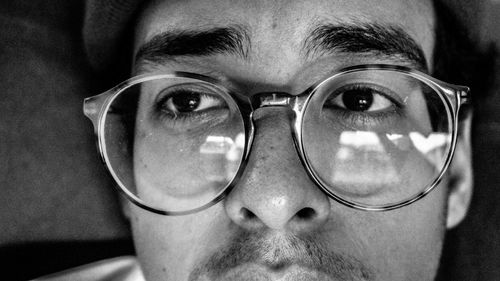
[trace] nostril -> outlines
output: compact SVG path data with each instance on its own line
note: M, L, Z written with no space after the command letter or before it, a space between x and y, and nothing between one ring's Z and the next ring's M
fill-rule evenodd
M251 211L246 208L244 208L241 210L242 216L245 220L252 220L256 218L256 215Z
M312 219L317 215L316 211L313 208L307 207L300 210L296 213L296 217L303 220L307 220Z

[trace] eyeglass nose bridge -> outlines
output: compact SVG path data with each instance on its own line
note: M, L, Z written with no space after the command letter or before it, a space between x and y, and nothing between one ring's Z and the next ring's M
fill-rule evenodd
M302 112L301 108L303 107L303 99L299 98L304 95L297 96L290 94L286 92L260 92L255 94L250 97L250 102L252 110L249 117L251 125L250 132L251 138L249 139L253 140L254 135L255 131L254 124L254 114L257 110L265 108L276 107L284 107L289 109L293 114L289 116L290 118L290 125L292 129L292 136L294 139L295 144L297 147L297 138L301 137L296 135L300 130L300 126L297 121L301 118ZM251 148L251 140L250 142L247 151L250 152Z
M249 116L249 122L250 126L248 131L249 135L245 158L248 158L249 154L251 153L253 141L255 134L254 114L258 109L275 107L288 108L292 114L289 115L289 123L294 146L302 164L311 177L310 169L306 163L303 149L301 145L302 141L301 130L301 121L303 113L302 109L309 94L309 91L298 95L293 95L286 92L261 92L253 95L249 98L252 109L252 111Z
M290 118L290 125L292 132L291 132L295 147L300 157L302 154L298 144L301 137L297 135L297 128L300 132L300 126L297 121L299 116L302 114L300 109L296 106L302 103L298 96L293 95L286 92L260 92L253 95L249 98L251 109L249 116L249 123L250 125L248 133L249 135L245 158L247 158L252 149L252 145L255 133L254 113L259 109L275 107L288 108L293 114L289 116ZM302 156L300 161L303 161Z
M294 96L288 93L284 92L263 92L253 95L250 100L253 110L256 110L260 108L271 107L290 107L294 98Z

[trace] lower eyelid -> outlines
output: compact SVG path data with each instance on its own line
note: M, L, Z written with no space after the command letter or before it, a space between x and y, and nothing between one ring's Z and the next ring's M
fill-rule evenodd
M378 126L391 127L402 117L401 112L394 106L392 106L391 109L386 110L377 112L372 112L366 113L362 112L358 113L354 113L350 111L343 110L341 114L341 118L346 126L352 126L356 129L365 128L372 130Z
M166 128L169 132L174 134L179 133L188 133L194 135L202 135L211 130L215 126L223 122L227 119L230 114L229 112L222 109L220 109L220 112L214 115L212 114L208 114L204 111L187 113L188 114L175 115L171 113L166 112L157 114L155 121L159 123L157 124Z

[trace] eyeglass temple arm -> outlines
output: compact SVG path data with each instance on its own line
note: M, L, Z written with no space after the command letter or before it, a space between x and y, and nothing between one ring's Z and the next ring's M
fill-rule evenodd
M468 87L460 87L462 88L458 89L458 95L460 104L469 104L471 103L471 99L470 90Z
M468 116L472 109L472 100L469 88L464 86L460 86L457 88L455 88L455 93L457 101L456 108L457 112L456 115L459 122L463 120Z
M110 94L107 92L98 95L90 97L84 99L83 110L85 116L90 119L96 131L98 130L98 126L99 118L102 113L102 107L106 104L106 100L109 98Z

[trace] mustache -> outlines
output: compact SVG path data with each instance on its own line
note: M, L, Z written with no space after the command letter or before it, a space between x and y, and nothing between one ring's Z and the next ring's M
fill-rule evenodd
M309 270L323 273L334 280L367 280L375 280L374 271L357 259L349 255L329 250L321 238L315 235L298 236L291 234L276 234L261 232L240 231L233 237L228 245L209 256L196 266L190 275L189 281L199 280L202 276L207 277L211 280L218 280L232 269L241 265L250 263L262 265L272 271L278 271L292 265L297 265Z

